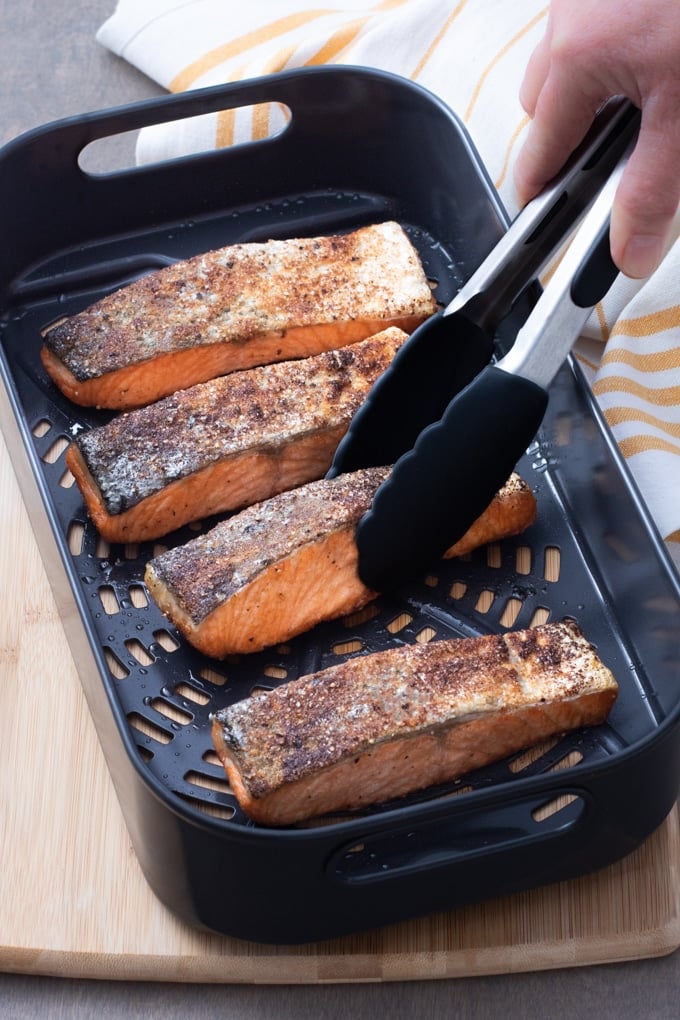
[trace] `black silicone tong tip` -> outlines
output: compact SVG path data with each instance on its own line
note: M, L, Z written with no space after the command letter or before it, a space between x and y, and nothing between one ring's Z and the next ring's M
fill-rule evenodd
M346 434L338 446L327 477L372 466L392 464L413 447L421 432L434 421L440 420L451 399L451 395L463 389L489 363L494 352L494 336L459 312L446 317L440 312L430 318L409 337L394 358L390 371L385 372L374 385L366 400L356 413Z
M545 390L527 380L513 377L491 365L451 401L442 419L422 432L412 451L401 458L390 477L379 488L370 510L364 515L357 529L360 578L373 590L388 590L438 561L450 546L452 536L462 536L481 514L513 472L517 461L533 438L544 415L548 398Z

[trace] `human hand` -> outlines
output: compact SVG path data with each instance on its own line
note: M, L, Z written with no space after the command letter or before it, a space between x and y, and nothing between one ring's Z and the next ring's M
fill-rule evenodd
M545 34L529 61L519 97L532 122L515 166L515 182L521 203L530 199L556 174L588 129L600 105L613 95L624 95L643 111L639 137L616 193L610 229L612 256L619 269L632 278L649 276L663 258L672 221L680 200L680 9L676 0L552 0Z

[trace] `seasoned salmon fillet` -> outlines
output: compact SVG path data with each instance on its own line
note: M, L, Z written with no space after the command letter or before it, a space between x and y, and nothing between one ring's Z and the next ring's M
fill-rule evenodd
M212 738L238 803L253 820L268 826L286 825L331 812L358 809L450 780L560 733L605 722L617 696L618 683L574 622L562 621L518 632L405 646L353 658L319 672L286 683L272 691L255 695L213 714Z
M120 414L110 422L80 435L69 447L66 458L98 531L110 542L137 542L157 538L184 524L223 511L231 511L265 499L281 491L324 476L353 415L408 335L394 326L370 338L337 350L296 361L279 363L238 372L178 392L148 406Z
M42 362L50 377L68 398L80 405L122 409L144 405L180 389L230 372L268 363L313 355L361 340L393 324L409 333L434 311L437 306L417 253L403 230L396 222L385 222L342 235L238 244L203 254L150 273L102 299L85 310L46 329L43 335Z
M360 517L369 509L378 486L388 475L391 468L368 468L352 473L315 481L247 508L184 545L161 553L146 565L145 582L153 599L191 644L209 656L221 658L233 653L253 652L283 642L325 620L333 619L363 607L378 594L364 585L357 572L358 554L354 533ZM535 519L536 503L530 487L515 474L464 537L447 551L447 556L462 555L473 547L523 531Z

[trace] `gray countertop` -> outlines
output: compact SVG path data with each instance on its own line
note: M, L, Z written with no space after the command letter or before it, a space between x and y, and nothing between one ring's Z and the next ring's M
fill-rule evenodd
M0 974L0 1016L20 1020L25 1018L136 1017L222 1017L283 1018L298 1016L363 1018L383 1014L395 1019L409 1017L573 1017L624 1018L631 1017L668 1018L680 1016L680 954L637 962L492 977L399 983L302 986L211 985L94 981ZM24 0L20 3L0 0L0 21L5 55L0 70L3 116L0 125L0 143L28 129L62 117L118 105L160 94L158 86L95 43L95 31L113 10L116 0ZM131 158L131 141L117 140L116 155Z

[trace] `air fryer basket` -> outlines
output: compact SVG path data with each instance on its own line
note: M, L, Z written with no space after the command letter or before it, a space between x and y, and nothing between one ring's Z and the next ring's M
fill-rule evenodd
M64 447L79 430L106 419L106 413L75 408L54 389L39 364L40 329L152 268L212 247L241 241L340 231L385 218L399 219L414 241L445 303L504 231L505 215L470 141L455 116L428 92L391 76L353 67L296 71L69 120L29 133L0 152L2 337L3 427L135 849L149 884L163 903L191 925L263 942L293 943L327 938L581 874L619 858L639 845L666 817L680 788L679 708L680 588L661 544L575 363L566 364L554 385L542 432L518 467L537 493L538 520L524 535L434 567L431 574L349 618L322 625L285 646L224 662L210 661L186 645L146 596L142 569L158 546L109 546L99 540L63 462ZM240 812L210 745L210 713L228 703L351 656L406 643L517 628L565 616L576 618L620 683L620 695L607 725L559 739L441 787L366 811L280 830L255 826ZM79 154L91 140L163 121L264 102L284 103L292 113L288 127L272 139L143 168L95 176L80 169ZM507 347L528 309L528 298L505 323L497 342ZM188 527L165 539L163 545L184 541L197 530Z

